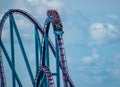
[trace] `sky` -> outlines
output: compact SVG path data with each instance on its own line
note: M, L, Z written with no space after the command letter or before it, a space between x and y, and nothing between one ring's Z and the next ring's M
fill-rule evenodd
M47 9L57 9L60 15L62 21L64 33L63 38L64 38L64 42L68 65L69 73L76 87L119 87L120 85L120 31L120 0L0 0L0 19L2 18L3 14L9 10L10 9L16 8L24 10L28 12L34 17L38 20L42 27L44 24L44 22L47 17L46 13ZM22 33L22 38L25 43L25 47L28 48L27 51L29 55L30 59L30 63L33 69L33 73L35 70L33 61L34 59L34 55L32 52L34 47L29 47L33 42L31 41L34 41L33 36L31 33L34 31L30 30L26 30L32 27L33 27L31 23L23 17L16 16L16 20L19 28ZM8 49L10 48L8 44L9 44L9 41L7 34L9 35L9 23L7 22L4 27L2 37ZM18 72L19 72L21 76L19 77L23 77L25 78L23 82L26 87L32 87L29 83L25 81L29 78L27 74L28 73L22 72L26 69L22 68L21 69L20 71L18 68ZM7 75L9 77L9 73L7 73L11 69L5 68L6 72ZM53 33L51 32L50 36L52 40L54 37ZM18 58L17 60L22 64L23 60ZM24 64L20 65L21 64L15 66L21 67L26 66ZM10 87L10 79L8 78L8 87ZM10 67L5 62L5 67ZM21 55L21 54L16 53L16 56ZM16 47L16 48L18 52L19 47Z

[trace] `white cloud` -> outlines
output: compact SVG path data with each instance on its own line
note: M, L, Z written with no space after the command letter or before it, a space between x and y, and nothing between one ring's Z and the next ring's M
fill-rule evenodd
M9 24L7 27L6 24L8 24L8 21L3 28L1 36L2 37L2 41L5 42L9 42L10 40L10 32L8 28Z
M112 14L107 16L110 18L113 19L118 19L119 17L119 16L115 14Z
M93 61L93 58L90 56L86 56L82 58L82 61L85 63L89 63Z
M57 9L61 8L62 4L63 4L62 1L56 0L50 0L52 1L46 0L41 0L42 4L48 7L53 8L59 8Z
M2 38L6 40L7 39L9 35L9 31L6 29L5 31L5 28L2 32Z
M35 61L35 53L30 53L29 56L31 63L34 59Z
M29 33L23 33L22 35L25 43L25 41L28 42L29 45L31 41L31 44L33 42L34 44L34 41L32 35Z
M14 0L13 3L13 7L14 9L18 9L27 10L28 12L29 8L28 10L29 6L28 8L26 1L22 0Z
M118 61L120 61L120 53L116 54L115 54L114 58Z
M17 25L21 27L20 29L27 28L30 26L30 22L26 21L22 20L24 19L20 19L18 20L17 21Z
M43 5L45 7L56 8L60 8L62 4L61 5L61 1L57 0L27 0L28 3L32 5Z
M106 71L110 73L111 74L113 75L111 76L118 77L120 78L120 69L118 68L107 68Z
M98 54L96 49L93 49L92 52L92 54L88 56L86 56L81 59L82 62L86 64L88 63L92 63L92 62L97 60L99 58L99 54Z
M63 31L65 32L63 37L65 41L65 44L68 45L74 45L81 41L83 38L83 33L81 29L73 29L75 30L71 29L64 29ZM73 33L73 31L74 31L74 32Z
M38 3L39 0L28 0L26 1L32 4Z
M120 69L115 69L113 73L117 76L119 76L120 78Z
M120 38L120 29L118 29L115 25L108 23L103 24L105 23L93 23L90 27L90 31L91 37L94 42L98 44L101 44L115 40Z
M36 18L42 18L43 19L46 15L47 8L48 9L55 9L59 10L60 13L61 9L63 9L64 5L63 7L64 4L62 0L61 1L57 0L49 0L51 1L47 0L26 0L28 1L22 0L16 0L12 3L14 4L14 8L19 8L26 11L30 13L33 13L31 14L38 17Z

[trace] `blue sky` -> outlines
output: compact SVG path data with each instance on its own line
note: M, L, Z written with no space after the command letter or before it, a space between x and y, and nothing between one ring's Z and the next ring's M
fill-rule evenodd
M3 14L11 8L17 8L22 9L28 12L34 16L40 23L43 26L46 17L46 10L49 9L57 9L57 10L60 14L63 25L64 32L65 32L63 36L64 38L65 47L67 56L67 59L69 70L70 75L76 87L119 87L120 85L120 45L119 47L120 41L120 1L118 0L1 0L0 3L0 18L1 20ZM28 32L26 29L32 27L30 23L22 17L17 17L17 22L19 27L21 27L21 31L23 34L23 40L26 41L25 46L27 47L29 42L32 40L30 38L33 36L29 33L33 32L31 31ZM5 35L8 34L8 30L4 28L3 38L6 42L8 37ZM30 50L29 51L29 55L31 58L30 62L32 67L33 62L32 61L34 56ZM8 25L7 22L5 28L9 26ZM29 86L30 87L26 82L25 85ZM23 73L21 70L19 73ZM10 3L8 4L6 6L6 3ZM22 76L24 74L21 74L21 78ZM52 33L51 36L53 38ZM26 79L28 78L26 75ZM32 48L28 48L31 49L32 51Z

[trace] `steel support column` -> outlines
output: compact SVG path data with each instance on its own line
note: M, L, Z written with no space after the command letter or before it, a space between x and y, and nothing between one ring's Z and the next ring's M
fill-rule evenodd
M27 68L31 81L33 85L33 87L34 87L35 83L34 85L34 79L31 68L30 67L28 59L26 54L25 51L24 47L22 43L20 35L18 31L18 29L15 22L13 15L11 15L11 18L14 28L18 41L23 55L23 57L25 61Z
M38 34L37 27L35 25L35 53L36 65L36 73L37 75L39 64L39 56L38 43L38 38L37 34L38 36L37 32Z
M1 40L0 38L0 44L2 45L0 45L3 51L3 52L5 55L9 65L14 75L19 86L19 87L23 87L19 78L17 74L11 61L7 51L6 50L5 46L4 45Z
M14 48L14 39L13 30L13 26L12 22L11 15L9 16L10 28L10 37L11 49L11 59L13 64L14 70L15 68L15 61ZM15 77L13 71L12 74L12 86L15 87L16 87L15 81Z

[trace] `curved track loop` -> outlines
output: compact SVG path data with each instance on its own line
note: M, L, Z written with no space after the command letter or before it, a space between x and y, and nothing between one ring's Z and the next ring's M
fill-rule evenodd
M42 27L41 26L37 21L35 18L34 18L28 13L22 10L18 9L10 9L9 11L5 13L1 20L0 27L0 32L2 32L3 26L7 18L10 14L18 14L22 15L31 21L39 30L42 34L43 35ZM1 33L0 35L1 37Z
M56 10L48 10L47 14L49 19L50 22L51 20L54 30L55 35L56 33L57 38L57 42L60 56L59 62L60 60L60 66L62 71L64 82L65 87L74 87L74 85L68 73L68 70L66 57L64 45L62 35L63 34L62 25L59 14L58 13Z
M65 83L65 87L70 87L68 86L73 87L74 87L74 85L68 73L67 63L66 58L64 46L62 37L63 31L61 30L62 26L60 18L57 12L58 11L52 10L48 10L47 14L49 19L49 20L47 19L46 21L51 21L53 25L54 31L57 36L58 45L59 47L58 46L60 53L59 51L60 57L59 61L61 70L62 70L64 82ZM43 29L40 24L39 24L35 18L34 18L28 13L22 10L18 9L10 9L9 11L5 13L1 20L0 25L0 38L1 40L2 31L4 24L7 18L10 14L18 14L22 15L31 21L38 29L42 35L43 36L45 31L43 31ZM54 87L54 84L52 76L48 68L49 67L41 66L40 69L42 69L46 75L48 80L49 84L50 87ZM49 45L54 55L55 57L56 55L56 54L54 46L51 40L49 38ZM38 78L40 73L39 71L38 74L37 74L35 82L39 80ZM46 24L43 26L47 26ZM61 32L58 32L59 31Z
M6 20L10 14L18 14L22 15L32 22L38 29L42 35L44 34L43 29L36 19L30 15L30 14L25 11L18 9L10 9L9 11L5 13L0 22L0 38L1 40L2 31L4 24ZM50 39L49 40L49 45L55 57L55 49Z
M39 70L36 76L35 81L35 87L39 87L40 83L39 85L40 80L43 80L41 78L45 79L44 78L44 74L45 74L48 80L49 86L50 87L55 87L53 78L51 73L48 67L46 66L41 66L40 65Z

